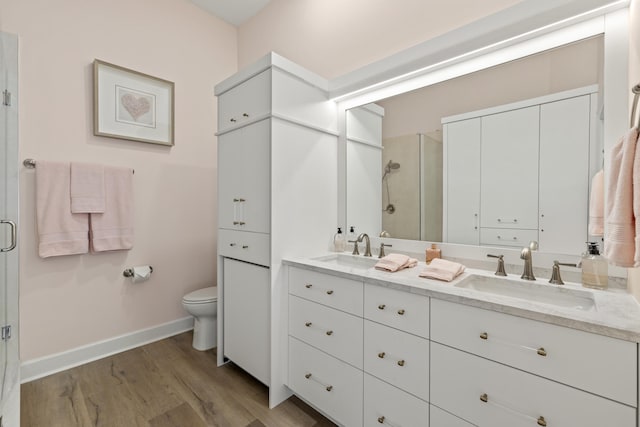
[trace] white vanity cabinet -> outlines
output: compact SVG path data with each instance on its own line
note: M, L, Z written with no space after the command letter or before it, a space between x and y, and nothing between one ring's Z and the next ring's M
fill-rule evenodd
M561 253L581 253L584 242L588 239L587 222L589 181L595 170L590 170L589 155L598 156L595 137L595 111L597 103L597 85L450 117L443 119L445 162L444 230L447 242L493 246L524 247L532 240L538 241L540 250Z
M464 305L432 299L431 312L431 403L474 424L497 426L543 425L590 426L614 425L618 427L636 426L637 388L637 345L633 343Z
M326 244L328 235L334 230L337 209L337 119L335 102L329 100L327 81L278 55L272 53L215 86L215 93L218 98L218 274L218 364L232 361L270 387L270 406L275 406L291 394L284 385L287 367L287 349L281 344L287 341L288 303L285 274L281 270L281 260L284 255L305 255ZM304 238L300 238L295 230L304 230Z

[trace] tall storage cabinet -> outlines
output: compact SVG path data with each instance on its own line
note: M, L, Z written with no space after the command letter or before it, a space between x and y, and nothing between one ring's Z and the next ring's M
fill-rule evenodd
M557 253L580 254L588 237L587 223L589 183L596 170L590 170L590 156L601 157L595 135L595 112L597 105L597 86L587 87L443 119L445 163L444 240L450 243L475 244L490 246L524 247L532 240L538 241L540 250Z
M290 395L285 383L288 363L287 344L288 303L286 281L281 270L281 259L286 256L310 256L327 244L337 221L337 123L336 104L327 97L328 83L322 78L271 52L256 63L218 84L215 89L218 104L218 364L231 360L270 388L270 406L275 406Z

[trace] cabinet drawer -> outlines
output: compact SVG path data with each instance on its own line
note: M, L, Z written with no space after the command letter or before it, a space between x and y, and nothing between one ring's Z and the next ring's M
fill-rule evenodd
M431 402L439 407L479 426L503 427L536 426L542 416L547 426L561 426L600 427L604 426L631 427L636 426L636 410L628 406L534 375L436 343L431 344ZM592 366L593 370L597 370L598 366Z
M429 404L415 397L368 374L364 374L364 427L371 427L385 425L403 427L419 426L422 427L429 427Z
M402 330L425 338L429 338L429 298L424 296L418 295L403 291L372 285L365 285L365 303L364 314L365 318Z
M259 74L225 92L218 97L218 132L235 127L249 121L269 113L271 108L271 70L267 70Z
M270 234L257 233L218 229L218 251L219 255L266 266L270 265Z
M637 353L636 344L616 339L491 311L433 299L432 304L432 340L557 381L637 407Z
M360 316L362 315L363 307L363 283L359 281L351 280L307 270L300 269L291 267L289 275L289 292L294 295L307 299L344 311Z
M528 246L529 242L533 240L538 240L538 230L518 229L480 228L480 245L509 246L521 247Z
M363 319L292 295L289 298L290 315L289 324L289 334L346 362L361 369L362 365Z
M290 336L289 341L289 388L305 400L334 420L345 426L362 426L363 392L363 372L324 353Z
M429 414L430 412L430 427L474 427L473 425L433 405L430 405Z
M420 337L403 332L389 327L365 320L364 325L364 367L365 371L426 401L429 399L429 341Z

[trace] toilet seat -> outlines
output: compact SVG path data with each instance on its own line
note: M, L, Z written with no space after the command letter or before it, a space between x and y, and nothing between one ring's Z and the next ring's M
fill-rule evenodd
M183 298L183 302L191 304L202 304L209 303L217 301L217 287L215 286L195 290L187 294Z

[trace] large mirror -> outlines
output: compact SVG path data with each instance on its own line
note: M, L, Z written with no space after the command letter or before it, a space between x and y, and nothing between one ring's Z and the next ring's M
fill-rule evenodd
M602 108L604 41L600 35L351 109L346 112L347 146L346 176L347 224L376 235L383 233L392 238L496 246L519 246L530 239L541 241L541 250L576 255L587 239L588 195L591 178L602 166ZM505 132L503 146L492 144L491 123L499 119L504 121L496 128L503 129L515 124L526 108L531 108L529 119L522 118L525 128L536 134L533 144L526 148L517 126ZM567 130L562 123L568 123L581 107L585 116L577 130ZM535 211L530 223L518 209ZM573 236L567 238L566 223L577 229ZM462 236L457 231L467 226L472 230ZM586 144L568 144L580 138L586 139ZM584 102L579 105L573 100L583 96ZM566 98L572 100L561 104L555 102ZM504 111L515 112L500 119ZM565 167L580 163L579 168Z

